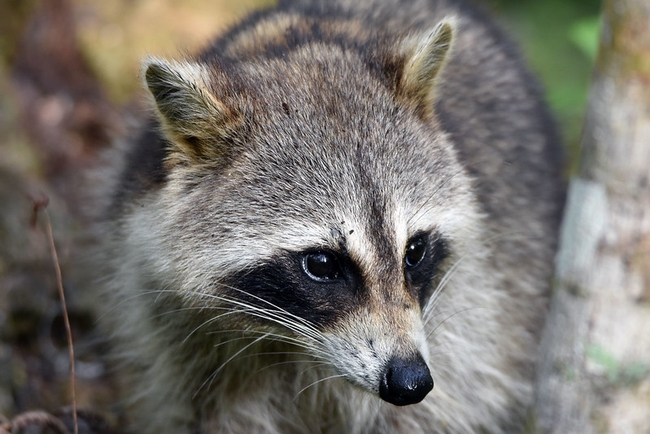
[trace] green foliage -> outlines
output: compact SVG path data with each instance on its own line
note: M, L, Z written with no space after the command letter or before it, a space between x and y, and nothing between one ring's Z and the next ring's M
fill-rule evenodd
M517 39L533 69L541 79L547 93L547 98L563 131L569 158L574 164L577 159L583 116L586 107L590 76L597 51L600 25L600 0L491 0L498 14L505 18L505 26Z
M598 49L601 22L600 15L589 17L575 21L569 30L569 39L593 62L595 61Z
M612 353L600 345L589 345L586 350L586 355L587 359L599 366L606 373L607 377L610 382L616 382L618 378L620 370L620 365Z
M589 361L601 368L606 375L607 379L611 384L626 387L634 386L650 376L650 366L640 362L635 362L626 364L619 362L613 354L603 347L599 345L592 344L587 347L586 352L586 356Z

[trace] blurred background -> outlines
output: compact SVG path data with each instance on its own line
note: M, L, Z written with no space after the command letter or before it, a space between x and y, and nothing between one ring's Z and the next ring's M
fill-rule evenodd
M129 120L142 110L142 91L139 77L140 59L149 54L174 56L180 51L195 51L251 10L273 6L274 0L108 0L0 0L0 422L29 410L40 409L63 416L70 399L68 368L69 362L52 258L48 248L43 218L34 216L34 201L46 196L63 274L77 352L77 396L79 407L99 413L110 426L119 426L119 408L114 407L111 399L117 387L107 374L100 356L105 350L103 340L97 335L93 300L84 296L84 268L76 254L79 245L89 242L83 235L87 222L85 203L78 193L80 185L90 182L79 174L96 162L97 155L128 128ZM583 114L586 104L591 67L595 59L598 45L600 0L479 0L518 41L524 54L546 89L547 97L564 135L568 158L567 173L575 169ZM105 432L98 422L90 432Z

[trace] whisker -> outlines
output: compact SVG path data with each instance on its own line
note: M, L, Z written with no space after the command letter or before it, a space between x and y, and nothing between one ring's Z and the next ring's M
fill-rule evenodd
M328 362L323 362L315 364L313 364L312 366L308 366L299 373L303 374L309 370L325 366L330 366L332 365Z
M320 335L320 332L308 321L296 315L291 313L280 307L260 297L238 288L230 286L227 286L231 289L240 292L257 300L267 304L281 312L287 315L291 318L295 320L304 325L304 326Z
M267 320L289 329L301 335L320 343L323 342L324 337L314 326L304 319L287 311L260 297L230 285L219 283L219 286L239 292L274 308L274 310L265 309L230 297L212 294L196 291L188 291L189 294L193 294L198 296L211 298L243 308L223 315L229 315L232 313L242 313L249 314L258 318ZM177 291L168 289L144 291L119 302L101 315L96 321L98 321L110 312L121 305L139 297L153 294L157 294L156 302L163 293L177 293ZM200 325L187 336L185 340L202 327L220 318L216 317ZM217 309L220 307L204 306L197 309L208 308ZM181 308L177 311L181 311L186 308ZM195 307L187 308L188 309L194 309Z
M462 313L464 313L471 310L480 309L488 309L485 307L475 306L477 307L471 307L463 309L460 310L454 313L449 315L439 323L431 330L429 332L427 335L427 339L441 326L447 321L456 316Z
M430 297L425 307L424 311L425 325L429 320L430 314L434 311L434 307L437 305L437 301L440 294L447 284L458 270L463 260L469 257L470 253L466 253L457 260L449 269L445 274Z
M310 351L309 355L324 357L328 356L324 351L318 348L310 346L299 340L294 338L270 332L250 330L224 330L220 331L209 332L208 334L239 332L250 334L261 334L273 338L268 341L275 341L293 345L304 349ZM243 339L250 338L250 336L242 336L232 340Z
M430 320L430 316L437 305L439 295L458 270L464 260L471 256L475 252L467 252L460 257L447 271L430 297L423 311L424 322L425 324ZM492 236L480 242L479 245L485 245L496 240L518 233L520 231L509 231Z
M242 293L273 308L271 309L257 306L241 300L226 296L197 291L188 291L186 293L209 298L231 305L230 309L225 306L191 306L170 310L157 315L156 317L193 310L203 310L207 309L224 311L222 313L206 320L190 331L183 340L183 343L202 328L232 314L244 314L269 321L275 323L319 344L323 344L325 338L319 330L306 320L295 315L256 295L232 286L220 283L222 287ZM275 333L266 333L266 336L272 336L277 340L303 348L320 357L327 357L326 353L316 347L309 346L300 340L287 336L282 336ZM177 293L177 291L169 289L144 291L119 302L101 315L98 320L121 305L139 297L156 294L156 301L165 293ZM217 344L218 346L235 340L231 340Z
M249 348L253 345L259 342L264 339L267 335L263 335L243 347L230 357L217 369L204 381L193 395L191 399L195 399L198 394L206 385L208 382L208 388L210 388L214 380L221 371L226 365L240 354Z
M462 168L450 176L446 179L432 192L430 196L433 197L444 187L453 179L457 176L463 173L466 169ZM429 202L423 201L419 208L415 210L407 221L407 224L410 226L414 223L412 219L417 215L419 219L423 215L419 213L425 208L425 206L429 205ZM430 179L422 179L416 188L418 190L420 186L426 182ZM417 220L414 222L417 223Z
M209 319L197 326L183 339L182 344L186 342L191 336L201 328L226 316L227 316L243 311L237 310L228 310L228 311L216 316ZM224 310L227 308L223 308Z
M123 300L112 306L100 315L95 320L95 324L96 324L107 315L111 312L123 305L135 299L152 294L156 294L160 292L177 292L173 290L150 290L148 291L143 291L138 293Z
M240 300L234 299L229 297L219 296L211 294L205 294L208 296L224 302L230 303L237 306L245 308L245 313L264 319L271 321L288 328L306 337L310 337L317 342L322 342L323 338L322 334L314 327L301 318L294 315L281 308L279 308L270 302L266 302L277 309L273 311L255 306ZM231 288L253 297L262 301L264 300L258 297L236 288ZM297 318L299 322L295 321Z
M344 376L343 374L337 374L331 376L325 377L313 382L307 386L301 389L296 395L293 400L294 402L298 397L299 395L307 389L316 385L316 384L332 379L345 377Z
M270 364L258 369L256 372L260 372L277 366L293 364L311 364L314 366L310 366L302 370L301 373L302 374L308 370L323 366L327 366L329 364L315 360L305 359L299 359L297 360L288 360L274 363ZM278 354L280 355L284 353L263 353L266 354L273 355ZM309 355L304 353L294 353L296 354ZM294 354L292 353L286 353L289 354Z

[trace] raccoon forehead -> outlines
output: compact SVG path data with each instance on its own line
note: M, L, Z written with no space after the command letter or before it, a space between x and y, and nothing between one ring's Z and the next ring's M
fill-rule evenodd
M217 200L209 207L203 200L203 207L187 199L184 205L185 213L179 213L179 204L160 204L158 216L164 228L160 233L160 241L168 247L163 250L174 256L166 262L177 264L179 268L203 273L208 272L217 278L249 269L282 256L289 252L302 252L317 249L329 250L345 253L362 269L368 272L387 262L398 263L409 239L418 232L435 231L446 237L454 237L457 226L466 210L458 210L432 202L415 204L402 200L386 200L381 204L381 197L365 198L340 203L334 208L319 211L317 201L305 200L293 213L274 210L269 207L260 210L243 203L238 209L234 205L224 210L222 201Z
M352 252L365 252L373 244L382 244L386 254L389 247L392 255L404 248L407 239L415 233L437 229L452 234L462 217L471 213L466 204L472 202L465 174L449 161L413 155L405 148L400 156L376 149L382 145L364 144L361 148L336 144L331 146L309 144L310 139L298 140L293 136L289 144L256 151L223 173L203 177L198 183L192 176L190 168L186 178L193 180L189 188L185 179L177 173L170 181L161 197L170 203L162 205L163 210L174 213L163 220L170 225L170 234L202 234L201 243L223 249L238 249L242 261L253 262L274 256L281 251L298 251L317 248L336 250L343 246Z
M386 114L392 117L392 122L396 123L404 113L396 113L397 106L394 94L370 67L360 53L321 43L310 43L295 49L277 58L256 59L237 63L228 69L228 80L213 78L212 87L216 89L235 87L239 96L244 89L248 97L247 101L232 99L228 102L235 105L245 105L242 109L255 121L262 122L266 128L273 128L274 124L265 124L272 120L276 122L305 122L311 126L318 120L335 119L338 128L357 125L360 119L368 121Z

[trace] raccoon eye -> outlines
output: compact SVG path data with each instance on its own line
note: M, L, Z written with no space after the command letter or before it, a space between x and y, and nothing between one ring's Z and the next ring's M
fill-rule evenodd
M426 253L426 244L423 238L417 238L409 243L407 246L404 261L407 268L413 268L421 263Z
M317 252L304 255L302 262L303 271L312 279L321 282L335 280L341 278L341 273L339 264L336 258L333 254L326 252Z

